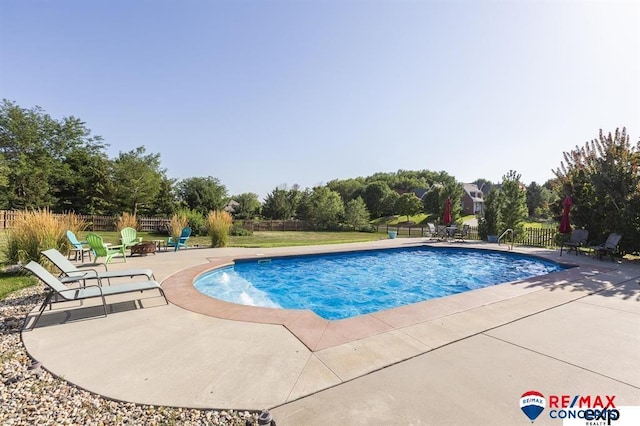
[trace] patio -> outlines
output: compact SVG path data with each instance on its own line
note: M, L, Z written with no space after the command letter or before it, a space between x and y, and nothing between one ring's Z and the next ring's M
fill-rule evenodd
M167 307L161 299L144 295L139 305L129 297L110 300L113 312L106 318L91 317L91 305L67 312L63 306L46 311L35 330L23 333L23 340L31 356L41 362L46 369L83 388L114 399L149 404L203 408L270 409L279 425L376 424L444 424L479 423L510 424L527 421L517 403L523 392L534 389L546 394L587 394L616 395L616 405L640 405L640 308L639 265L596 260L585 256L559 256L559 251L525 249L521 251L581 266L541 279L502 285L414 305L395 312L387 312L347 326L329 325L319 330L305 314L276 321L256 308L211 309L210 299L189 295L189 285L194 273L239 256L272 255L370 247L388 247L424 243L417 239L393 239L361 244L271 249L192 249L127 259L126 264L114 258L109 270L152 267L172 303ZM559 424L544 412L535 424ZM314 336L315 347L303 336Z

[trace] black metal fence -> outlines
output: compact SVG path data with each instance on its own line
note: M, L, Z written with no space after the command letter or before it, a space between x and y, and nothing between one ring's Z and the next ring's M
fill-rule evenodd
M514 243L527 246L538 247L557 247L557 239L558 231L553 228L535 228L529 227L524 229L521 234L515 234ZM387 233L390 231L395 231L397 236L414 237L428 237L432 235L429 229L426 225L403 226L385 224L376 226L377 233ZM466 240L475 241L480 241L477 226L470 226L467 233L464 238ZM507 236L509 243L511 237Z
M233 223L251 231L310 231L314 229L312 222L300 220L238 220ZM515 235L515 243L528 246L539 247L557 247L557 230L553 228L525 228L521 235ZM385 224L376 226L376 232L386 234L390 231L395 231L398 236L415 237L423 237L430 236L429 228L425 225L402 226ZM87 225L87 231L116 231L117 216L84 215L78 215ZM146 232L152 232L166 230L170 219L154 217L138 217L139 231ZM0 229L11 229L19 212L10 210L0 210ZM480 240L477 226L470 226L465 240Z

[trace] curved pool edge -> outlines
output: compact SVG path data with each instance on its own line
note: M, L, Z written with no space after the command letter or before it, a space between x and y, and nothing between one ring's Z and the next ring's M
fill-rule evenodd
M538 254L516 251L518 253L556 262L571 268L545 275L483 288L345 319L332 321L324 319L309 310L282 309L241 305L220 300L200 293L193 285L196 279L201 275L212 270L231 265L237 260L254 260L265 256L256 255L215 258L207 258L208 262L181 270L163 280L162 286L169 301L186 310L222 319L283 326L308 348L313 352L383 333L400 329L442 317L516 297L558 285L570 284L584 277L583 265L573 262L567 262ZM320 249L315 254L336 253L332 250ZM300 255L295 253L277 255L280 257ZM472 247L483 250L497 250L487 247Z

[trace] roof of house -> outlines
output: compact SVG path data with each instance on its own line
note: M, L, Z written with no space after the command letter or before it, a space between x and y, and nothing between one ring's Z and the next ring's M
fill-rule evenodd
M482 197L482 193L476 184L470 183L463 183L463 188L466 194L475 202L484 202L483 198ZM476 196L474 195L478 194L481 196Z

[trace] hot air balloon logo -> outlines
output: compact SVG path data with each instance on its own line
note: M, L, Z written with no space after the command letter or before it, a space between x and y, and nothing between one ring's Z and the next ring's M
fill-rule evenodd
M544 396L540 392L534 391L528 391L523 394L520 399L520 408L529 419L534 422L537 417L541 414L545 407L546 403Z

